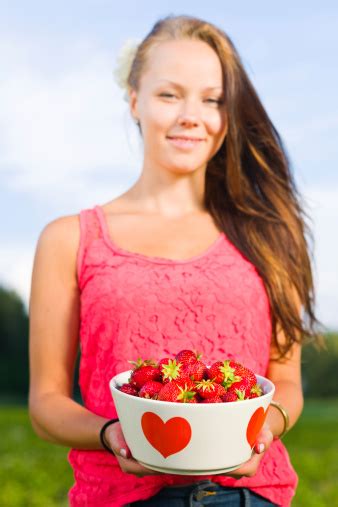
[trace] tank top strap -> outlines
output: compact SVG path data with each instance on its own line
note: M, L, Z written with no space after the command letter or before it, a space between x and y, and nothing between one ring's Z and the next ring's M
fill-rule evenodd
M80 238L77 259L77 272L78 282L81 287L82 273L86 255L88 250L93 242L104 237L102 226L97 213L95 207L81 210L79 214L80 234Z

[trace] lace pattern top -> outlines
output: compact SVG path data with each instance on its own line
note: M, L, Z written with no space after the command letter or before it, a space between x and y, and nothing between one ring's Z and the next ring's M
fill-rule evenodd
M245 364L256 373L265 376L268 366L271 335L271 323L269 302L263 282L255 268L222 233L204 253L185 260L174 260L131 252L116 245L110 236L104 212L100 205L80 211L80 241L77 258L77 273L81 299L80 316L80 342L81 354L79 370L79 383L84 406L94 414L113 419L117 414L109 388L109 381L114 375L130 368L129 359L171 356L182 348L197 349L209 363L224 358L231 358ZM167 474L139 477L122 472L115 456L104 450L71 449L67 457L73 469L75 482L68 493L71 507L96 506L121 507L130 502L150 498L166 485L186 484L201 480L201 476L186 476ZM287 450L281 441L275 440L264 456L255 477L236 479L222 475L202 476L225 486L246 487L283 507L289 506L296 489L298 477L290 462Z

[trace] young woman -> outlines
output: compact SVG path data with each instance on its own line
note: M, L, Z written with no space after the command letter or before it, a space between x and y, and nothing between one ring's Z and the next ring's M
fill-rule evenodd
M158 21L137 48L127 73L127 90L131 114L138 124L145 152L140 177L126 192L106 204L82 210L78 215L60 217L46 225L39 238L34 261L30 305L30 379L29 410L33 428L41 439L71 447L68 459L74 470L75 483L68 494L72 507L140 505L158 506L217 505L290 505L298 479L279 436L295 424L303 409L301 378L301 346L306 337L316 336L313 286L304 215L281 140L258 97L228 36L213 24L188 16L169 16ZM118 421L105 428L103 445L100 435L102 426L117 415L107 383L115 374L130 368L128 361L140 357L164 357L183 348L198 349L209 362L232 357L275 382L278 407L271 408L256 443L253 458L232 473L210 476L186 476L157 473L142 466L131 456ZM72 399L73 372L79 344L81 349L80 381L84 407Z

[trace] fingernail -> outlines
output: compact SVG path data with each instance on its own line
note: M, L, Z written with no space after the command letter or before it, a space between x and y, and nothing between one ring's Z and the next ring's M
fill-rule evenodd
M257 446L258 452L261 453L263 452L265 447L264 444L265 443L259 443Z
M122 448L121 450L120 448L120 455L125 458L127 457L127 453L126 449Z

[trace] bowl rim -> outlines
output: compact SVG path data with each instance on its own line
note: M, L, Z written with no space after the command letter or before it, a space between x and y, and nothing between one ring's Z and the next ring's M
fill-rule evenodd
M111 392L115 391L119 393L119 395L128 397L128 399L133 398L136 400L140 400L149 404L156 404L156 406L194 406L208 406L212 405L213 407L218 406L224 407L225 404L227 406L235 404L239 406L238 401L243 401L248 402L252 404L256 404L258 400L261 400L272 394L272 398L275 392L275 386L273 382L269 379L261 375L255 374L256 378L258 377L263 380L268 382L270 389L268 392L258 397L244 400L238 400L230 402L214 403L193 403L171 402L164 401L138 397L122 392L116 387L116 383L115 378L118 376L133 371L131 370L126 370L114 376L110 379L109 384Z

